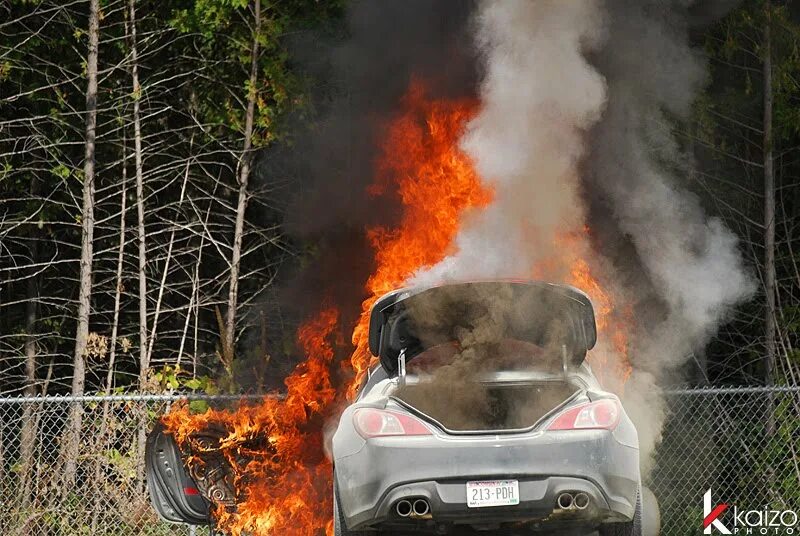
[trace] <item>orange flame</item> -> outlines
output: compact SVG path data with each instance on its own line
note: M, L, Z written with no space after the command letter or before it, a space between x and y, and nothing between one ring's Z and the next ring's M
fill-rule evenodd
M330 368L335 349L331 339L336 330L339 316L336 308L328 308L299 328L298 339L308 358L285 380L286 397L266 398L258 405L240 405L236 410L210 410L202 414L192 414L186 405L177 407L161 420L185 451L193 452L187 463L202 465L204 454L221 454L233 471L237 506L231 510L220 504L214 506L214 517L219 527L233 536L301 535L332 534L330 464L323 456L322 425L338 395L330 380ZM370 361L367 340L370 307L379 296L401 285L416 270L433 265L444 258L457 232L464 211L490 203L492 193L482 186L469 158L457 146L467 121L476 114L477 102L470 100L428 100L422 83L413 81L402 103L404 112L389 123L377 165L376 180L369 190L370 195L391 195L395 189L403 209L397 228L376 227L367 231L374 250L377 269L364 285L369 297L362 303L362 314L351 338L355 348L350 361L354 375L346 393L353 394ZM197 438L197 433L209 429L224 429L228 434L210 448Z
M330 339L337 325L339 313L334 309L325 309L317 317L299 328L298 339L308 358L285 380L286 394L284 398L270 397L255 405L241 405L235 410L210 410L201 414L193 414L185 404L174 409L161 420L180 445L193 453L188 465L204 463L203 456L212 453L222 455L233 470L237 504L235 509L229 511L224 505L215 505L213 514L218 526L233 536L248 534L256 536L279 534L316 535L324 526L331 533L330 464L324 456L320 417L321 411L332 403L337 393L330 383L329 368L335 354ZM228 434L211 447L197 438L197 432L223 428Z
M629 331L632 325L632 310L628 307L621 307L601 285L592 272L588 263L583 258L575 258L572 263L569 283L587 293L594 305L598 336L598 347L589 356L589 360L593 367L595 373L606 388L621 393L632 371L628 358L629 342ZM610 342L612 349L603 348L603 344Z
M368 191L373 195L383 195L391 185L396 185L403 210L399 226L393 230L380 227L369 229L368 236L376 253L377 269L365 284L369 296L362 304L362 313L351 339L355 348L350 361L356 375L348 390L348 396L352 399L359 383L368 368L371 358L368 348L369 315L371 307L380 296L399 287L418 270L435 265L445 257L458 231L462 215L469 209L488 205L492 197L491 191L483 186L471 160L458 146L466 124L477 112L477 102L469 99L431 101L426 98L424 85L415 79L403 100L404 112L389 125L378 166L377 180Z

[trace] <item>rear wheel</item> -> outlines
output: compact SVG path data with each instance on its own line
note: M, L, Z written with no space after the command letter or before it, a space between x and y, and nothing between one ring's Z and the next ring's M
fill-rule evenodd
M637 492L637 498L633 520L625 523L620 523L604 524L599 527L599 536L642 536L642 505L641 490Z
M659 536L661 526L660 513L660 509L657 498L649 487L643 486L641 495L642 505L642 536Z
M365 536L370 535L374 536L378 533L353 530L349 530L346 525L338 494L338 486L334 478L333 495L333 509L334 531L334 536Z

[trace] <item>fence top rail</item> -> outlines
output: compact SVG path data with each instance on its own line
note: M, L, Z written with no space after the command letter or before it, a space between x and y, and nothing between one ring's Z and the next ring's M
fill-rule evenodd
M76 403L99 402L170 402L199 400L214 401L260 400L266 398L284 398L280 393L211 395L200 393L150 394L133 394L103 395L84 395L80 396L64 395L55 395L28 397L24 396L10 396L0 397L0 404L45 403Z
M224 401L257 400L269 397L274 398L284 398L281 393L272 392L259 394L235 394L213 395L198 393L146 394L86 395L79 396L63 395L54 395L30 397L22 396L0 396L0 404L55 403L125 402L169 402L203 400L208 401ZM741 386L667 389L663 391L665 396L692 396L738 394L800 393L800 385L795 386Z
M687 395L691 396L696 395L698 396L716 394L759 394L782 393L796 393L800 394L800 385L786 385L784 386L735 386L713 387L667 389L663 391L665 395L669 396L674 395L680 396Z

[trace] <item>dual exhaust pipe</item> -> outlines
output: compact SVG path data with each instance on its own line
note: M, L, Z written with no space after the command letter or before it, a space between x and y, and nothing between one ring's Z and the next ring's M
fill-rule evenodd
M397 503L395 508L396 512L400 517L407 518L407 517L420 518L426 516L430 511L430 506L427 500L423 499L417 499L412 501L407 499L402 499Z
M559 510L570 510L575 509L580 510L584 510L590 505L590 498L586 492L579 492L573 495L571 492L563 492L557 498L557 506Z
M417 500L402 499L396 503L395 510L399 517L406 518L410 517L415 518L424 517L430 513L430 505L426 499L415 499ZM564 492L557 496L557 508L560 510L584 510L589 507L591 501L589 495L584 492L579 492L575 494L568 492Z

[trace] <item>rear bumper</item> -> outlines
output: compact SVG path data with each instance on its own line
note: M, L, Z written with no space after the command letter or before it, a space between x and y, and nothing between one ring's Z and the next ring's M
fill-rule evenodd
M607 521L625 521L624 517L611 509L603 493L590 481L573 477L520 477L520 504L506 507L468 508L464 501L465 481L429 481L403 484L392 489L380 500L374 512L362 512L361 519L355 518L351 520L354 527L364 527L377 524L396 527L411 526L459 525L473 525L500 529L501 525L516 524L551 530L557 526L582 527L592 527ZM396 514L394 507L399 500L410 497L427 499L431 507L431 514L421 519L403 518ZM583 510L573 509L563 510L555 508L557 497L564 492L585 492L590 498L590 506Z
M372 439L365 442L357 452L334 460L340 498L348 527L354 529L383 525L416 525L459 524L482 525L517 523L547 528L564 523L594 525L610 521L623 521L633 517L639 478L638 450L617 442L612 433L605 431L541 432L516 436L464 437L439 436ZM517 479L520 486L520 505L505 507L467 508L466 481L489 479ZM431 506L430 518L416 520L398 517L394 509L397 501L406 498L426 498ZM556 508L556 499L561 492L586 492L591 499L591 506L584 510L560 510Z

